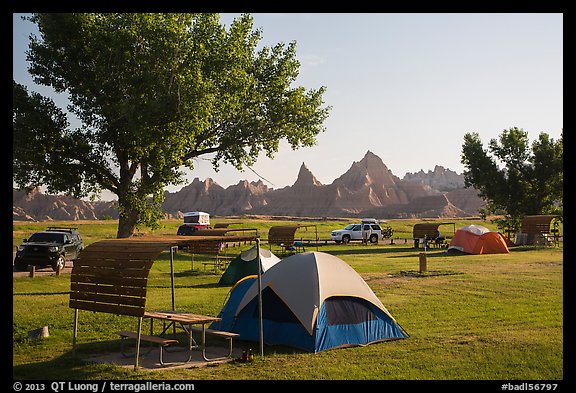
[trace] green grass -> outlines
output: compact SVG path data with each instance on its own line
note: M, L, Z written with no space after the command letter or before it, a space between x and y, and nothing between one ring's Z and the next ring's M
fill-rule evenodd
M21 245L22 239L27 238L34 233L52 226L69 226L78 228L86 246L96 241L108 238L116 238L118 220L83 220L81 221L63 221L41 222L13 221L13 246ZM319 221L314 222L302 220L280 220L211 218L211 224L230 222L242 222L244 225L232 225L231 228L238 227L257 228L261 237L266 238L268 231L272 226L283 225L316 225L319 239L330 239L330 231L337 229L341 229L348 224L358 222L354 219L346 219ZM414 224L424 220L415 219L391 220L384 224L391 226L394 231L393 237L396 242L412 238L412 228ZM160 221L160 228L153 230L146 228L138 228L135 233L154 235L176 234L178 228L181 224L181 220L171 219ZM454 222L456 228L474 223L483 225L492 230L496 230L496 225L488 221L469 219L465 220L442 220L442 222ZM315 239L315 227L298 229L295 236L305 239ZM453 225L444 225L439 227L443 235L451 236L453 231Z
M563 380L563 248L513 247L510 254L448 256L441 250L428 250L428 274L418 273L420 252L399 241L392 245L387 241L376 245L349 244L320 246L320 251L332 253L347 262L362 276L395 318L410 335L409 339L311 354L290 348L266 346L264 359L257 356L253 363L232 363L213 367L147 372L81 361L71 357L73 312L68 306L69 275L13 278L13 378L18 379L183 379L200 380L219 379L284 380L361 379L436 380ZM229 287L216 287L220 275L203 271L201 265L191 272L190 256L179 251L175 262L177 310L216 316L226 299ZM79 311L78 354L80 358L93 354L118 349L119 341L114 331L135 328L135 318ZM149 278L147 310L171 308L169 255L163 252L154 264ZM97 223L83 222L78 225L84 238L92 240L115 236L114 222ZM49 325L50 337L39 341L29 341L27 331ZM27 224L14 223L15 237L46 224ZM325 235L346 222L318 222L319 231ZM249 221L264 233L278 221ZM167 221L159 232L174 233L179 221ZM258 347L258 343L237 341L236 346L245 349ZM403 221L389 223L398 228L412 226ZM473 222L463 221L457 227Z

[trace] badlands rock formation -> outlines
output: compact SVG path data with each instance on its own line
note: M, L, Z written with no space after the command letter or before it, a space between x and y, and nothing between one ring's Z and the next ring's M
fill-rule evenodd
M451 217L475 215L482 202L471 189L461 194L454 194L458 203L453 203L449 196L432 187L442 185L448 189L454 184L453 175L461 176L437 166L432 174L437 178L429 182L424 181L425 175L417 180L403 180L394 175L376 154L368 151L361 161L351 163L349 170L328 185L321 184L303 162L300 168L296 182L292 185L277 190L269 189L260 181L256 183L241 182L237 185L224 189L209 178L203 182L197 179L177 193L167 193L163 211L175 216L187 211L200 210L209 212L214 215L249 214L291 216L310 216L314 217L372 215L380 217ZM442 178L449 179L447 184L442 184Z
M203 181L197 178L177 192L165 192L164 212L169 216L180 217L186 211L205 211L220 216L245 214L320 217L372 216L382 218L425 217L457 217L475 215L483 204L475 189L463 189L463 176L438 165L433 171L406 174L403 180L394 175L377 155L369 151L359 162L353 162L348 170L330 184L325 185L318 181L305 164L301 165L297 179L294 185L275 190L267 187L262 181L250 182L244 180L235 185L224 188L209 178ZM14 190L13 218L23 220L41 220L60 219L64 220L97 219L105 216L116 218L118 214L112 202L86 202L68 197L44 195L36 191L28 195Z
M41 193L37 187L28 194L23 191L13 189L13 220L40 221L63 220L91 220L100 219L106 217L117 218L118 215L115 202L104 202L100 201L90 202L68 196L54 195L48 195Z
M440 191L448 191L458 189L462 189L465 187L464 180L464 175L460 175L455 172L440 166L436 165L433 171L424 172L423 169L415 173L406 173L403 180L417 183L428 186L432 189Z
M204 211L209 212L214 215L236 215L243 214L257 206L266 205L266 201L263 195L268 191L268 187L260 180L256 182L241 181L237 184L229 187L225 189L208 177L204 182L195 177L192 183L184 187L179 191L174 193L164 192L165 200L163 206L163 210L168 214L175 216L179 216L181 212L194 211Z
M352 164L348 171L328 185L321 185L303 163L301 167L298 178L293 186L270 192L265 195L269 203L265 206L252 209L258 214L310 216L347 216L356 215L371 208L397 204L407 204L410 200L428 194L421 185L404 182L392 174L379 157L369 151L361 161Z

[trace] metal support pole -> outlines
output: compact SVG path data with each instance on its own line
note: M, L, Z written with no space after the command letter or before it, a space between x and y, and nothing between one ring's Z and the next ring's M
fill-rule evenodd
M139 317L138 320L137 332L136 353L135 364L134 368L135 370L139 368L140 347L141 343L141 335L142 317Z
M76 348L78 321L78 309L74 308L74 320L73 331L72 350L72 357L74 358L76 355Z
M261 357L264 357L264 345L263 326L263 322L262 299L262 282L261 278L262 272L262 268L260 254L260 240L258 237L256 240L256 244L258 272L258 302L259 324L259 333L260 349L260 353Z
M170 249L170 259L171 289L172 310L174 313L175 309L175 295L174 274L174 249L178 247L173 245Z

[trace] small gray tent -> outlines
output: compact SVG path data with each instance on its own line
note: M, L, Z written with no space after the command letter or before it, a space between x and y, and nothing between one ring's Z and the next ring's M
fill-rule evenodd
M229 266L223 274L218 283L219 286L233 285L238 281L246 276L258 274L258 266L257 251L256 247L252 247L252 248L243 252L230 262ZM262 273L281 260L269 250L260 247L260 256L262 267Z

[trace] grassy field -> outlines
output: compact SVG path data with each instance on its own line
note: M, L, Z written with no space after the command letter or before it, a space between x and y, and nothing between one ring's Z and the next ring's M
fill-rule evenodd
M322 245L318 250L338 256L352 266L365 280L400 324L410 335L409 339L311 354L290 348L265 346L265 358L258 358L252 363L231 363L214 367L149 372L128 370L115 366L86 362L71 358L73 310L68 307L69 275L13 278L13 379L74 379L245 380L522 380L563 380L563 247L513 247L510 254L449 256L442 250L428 249L428 274L418 274L419 251L405 243L416 220L395 220L388 223L395 229L394 244L387 240L377 245ZM177 310L217 316L226 298L229 287L217 287L219 274L203 271L201 267L191 270L190 256L180 251L175 260ZM115 331L134 328L134 318L99 313L81 312L78 340L78 357L118 349L119 341ZM153 265L148 286L148 310L170 308L170 279L169 256L166 252ZM79 228L86 244L105 238L115 237L116 221L88 222L71 223ZM47 227L47 223L14 223L14 245L37 230ZM317 221L319 238L328 238L330 230L343 227L347 222ZM279 221L243 220L247 227L257 227L264 239L269 226L283 224ZM48 325L51 335L44 340L32 341L27 338L27 331ZM176 220L166 221L155 234L174 234L180 222ZM478 220L456 221L456 228L475 222L495 230L491 223ZM236 345L242 348L257 348L258 344L239 341ZM60 222L50 225L70 225Z

